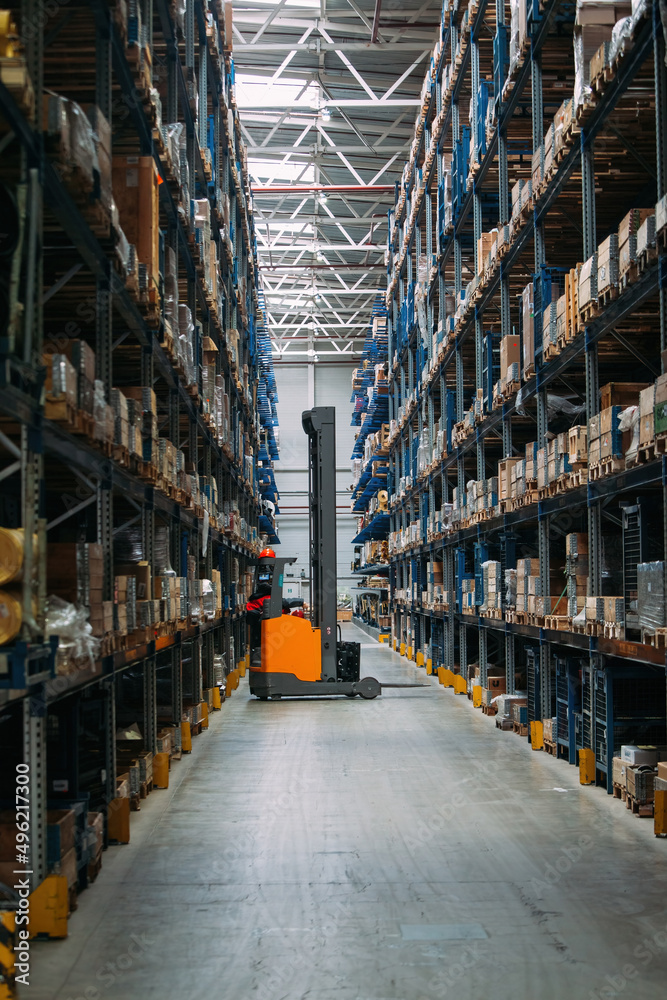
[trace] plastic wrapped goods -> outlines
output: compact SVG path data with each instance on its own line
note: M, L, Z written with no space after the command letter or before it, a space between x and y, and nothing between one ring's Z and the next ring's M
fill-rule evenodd
M56 596L50 595L47 602L44 634L58 636L59 641L57 655L58 673L68 673L73 667L90 665L95 661L99 648L99 641L93 636L87 610L76 606Z
M650 631L665 627L665 611L664 562L660 561L641 563L637 565L638 611L640 629Z
M22 594L20 588L0 589L0 646L12 642L19 634L23 620L22 609Z

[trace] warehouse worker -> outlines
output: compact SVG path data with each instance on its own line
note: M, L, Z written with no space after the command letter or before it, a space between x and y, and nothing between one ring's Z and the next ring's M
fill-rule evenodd
M247 603L246 608L248 631L248 640L251 650L251 660L256 649L261 646L261 620L263 616L265 602L270 598L273 564L271 560L275 560L275 553L272 549L266 548L260 554L257 575L257 584L255 592L251 595Z

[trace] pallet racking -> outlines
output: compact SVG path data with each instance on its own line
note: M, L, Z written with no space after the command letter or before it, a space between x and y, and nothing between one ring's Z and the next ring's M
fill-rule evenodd
M374 635L388 626L388 545L389 523L387 487L388 479L388 449L387 312L383 294L378 292L373 305L359 366L353 373L351 401L353 405L351 425L359 427L351 457L353 477L351 512L359 515L357 534L351 543L357 547L351 573L362 578L357 588L355 617Z
M138 754L153 756L163 744L178 756L182 738L202 731L217 688L231 694L247 664L244 614L254 560L263 542L277 543L274 461L278 458L276 388L259 270L245 148L235 102L231 4L206 0L111 3L89 0L48 7L25 0L0 21L4 55L0 65L0 199L16 240L0 247L0 277L3 290L0 339L1 527L23 529L23 582L19 584L20 631L0 649L0 692L5 714L0 740L5 764L29 763L32 782L30 852L33 890L47 875L46 810L75 806L105 813L105 841L121 768L116 729L139 723ZM47 604L57 569L54 545L85 563L91 590L93 561L99 559L100 622L79 623L87 655L67 655L67 634L53 637L53 600ZM128 580L144 589L138 628L127 628ZM93 367L94 405L82 391L93 386L70 363L75 356ZM78 851L79 884L85 884L85 852ZM6 783L0 797L10 808L14 798Z
M391 217L388 254L391 582L394 647L421 652L427 664L456 669L469 681L476 661L483 689L492 667L504 671L507 694L528 687L529 721L558 718L558 752L575 764L578 748L595 749L597 779L611 790L611 758L622 740L665 739L664 650L660 631L638 631L636 565L656 559L664 587L667 467L652 401L648 403L652 431L634 452L615 438L608 458L592 452L602 414L636 403L635 424L642 412L639 393L664 371L667 324L665 233L667 83L663 28L659 3L597 4L604 26L585 27L592 5L534 0L447 2L443 6L440 34L424 84L412 147ZM506 574L528 558L532 615L518 608L515 595L504 593ZM658 234L654 242L650 231L614 273L625 224L636 237L640 221L655 214ZM613 701L619 717L606 715L615 676L629 676L637 709L624 727L623 697ZM586 569L579 575L565 548L567 535L586 538ZM619 617L605 622L600 598L620 593ZM645 534L640 548L630 511L640 509ZM596 739L586 719L597 715L608 723ZM592 455L576 453L576 438L588 433ZM579 707L562 720L567 699ZM521 490L511 473L514 464L522 473ZM635 382L633 400L620 397ZM485 574L495 573L485 598ZM566 615L560 598L573 596Z

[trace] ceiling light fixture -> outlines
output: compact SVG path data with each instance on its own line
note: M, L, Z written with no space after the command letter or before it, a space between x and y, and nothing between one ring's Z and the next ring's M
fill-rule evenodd
M329 122L331 119L331 111L326 105L321 111L321 118L323 122Z

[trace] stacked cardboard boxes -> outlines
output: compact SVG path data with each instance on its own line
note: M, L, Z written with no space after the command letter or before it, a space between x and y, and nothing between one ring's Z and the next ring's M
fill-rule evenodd
M135 246L139 265L145 269L147 295L150 302L157 303L159 295L160 281L159 252L159 202L157 169L153 156L114 156L112 160L113 194L118 210L121 227L130 243Z
M104 571L104 555L102 546L95 543L49 543L47 550L47 585L49 593L53 594L74 605L88 609L89 619L93 636L100 637L113 631L113 601L103 601Z
M483 598L482 611L486 611L501 610L502 604L502 587L501 564L497 561L487 561L482 564L483 578Z

